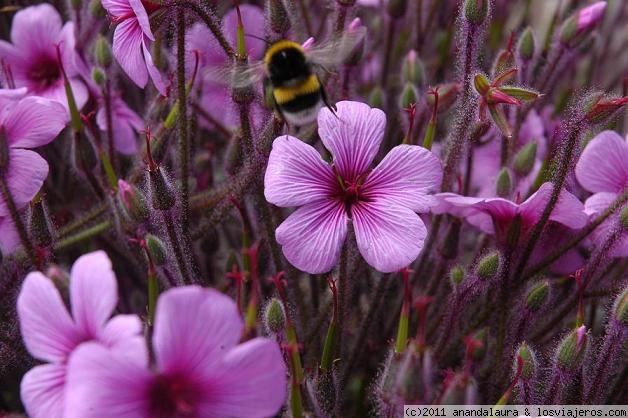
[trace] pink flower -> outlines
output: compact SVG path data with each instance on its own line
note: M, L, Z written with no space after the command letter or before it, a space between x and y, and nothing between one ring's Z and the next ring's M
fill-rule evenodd
M113 39L113 53L116 59L126 73L137 86L144 88L147 84L149 75L161 95L166 95L166 85L152 59L150 52L150 47L155 38L150 27L149 16L146 8L147 4L156 9L157 5L139 0L102 0L102 5L111 17L113 23L117 24Z
M598 1L578 11L576 24L577 26L577 33L581 33L595 27L603 18L607 5L606 1Z
M18 209L24 207L39 191L48 173L48 163L36 153L27 149L42 146L53 140L65 126L68 120L68 115L64 107L57 102L38 97L27 97L19 101L6 105L0 112L0 176L4 176ZM11 215L4 199L0 196L0 216L6 216Z
M594 194L585 201L585 210L593 217L597 217L609 207L628 186L628 138L625 140L614 131L603 131L590 141L584 150L575 168L576 178L583 187ZM598 246L603 243L616 225L620 211L616 211L616 216L612 216L595 229L592 235L593 240ZM624 232L620 240L614 247L612 255L616 257L628 257L628 233Z
M196 286L187 286L168 290L160 296L157 307L153 339L155 366L151 370L146 350L135 347L130 351L110 350L99 344L88 343L81 346L70 357L67 383L66 418L159 418L182 417L198 418L205 417L266 417L275 415L286 399L286 370L278 345L269 339L256 338L238 345L244 326L234 301L217 291Z
M113 141L115 149L122 154L133 154L137 152L137 132L141 131L145 126L144 122L122 99L118 94L111 98L111 106L114 131ZM96 116L96 120L99 128L106 132L107 126L106 114L104 104L101 105Z
M73 22L69 22L62 26L62 21L58 12L48 3L26 8L16 13L11 29L11 44L0 39L0 60L4 60L10 69L11 74L16 87L27 87L29 95L40 96L58 101L67 108L67 99L65 91L61 65L58 59L57 48L58 44L61 54L63 67L69 79L77 105L80 109L88 100L88 90L79 77L78 68L80 58L74 49L75 43Z
M109 319L117 303L117 286L110 260L104 252L98 251L80 257L74 264L71 271L70 288L71 316L67 311L62 298L52 281L40 272L32 272L26 277L17 302L17 308L21 332L26 347L33 357L48 363L31 369L24 377L21 383L21 397L30 418L56 418L64 416L64 399L66 392L67 361L70 355L79 345L87 341L96 341L100 344L130 353L135 353L144 348L141 322L136 315L118 315Z
M337 262L347 231L347 220L352 220L359 250L366 261L380 272L393 272L408 265L420 254L426 234L425 224L414 212L428 212L432 199L427 193L440 186L442 171L440 162L434 154L419 146L401 145L394 147L373 170L369 170L383 139L386 120L385 113L360 102L341 101L337 105L337 116L327 109L322 109L318 116L319 136L333 157L332 165L325 162L314 148L294 137L286 135L275 139L265 176L265 196L268 201L282 207L301 206L276 229L276 238L288 260L298 268L310 273L322 273L331 270Z

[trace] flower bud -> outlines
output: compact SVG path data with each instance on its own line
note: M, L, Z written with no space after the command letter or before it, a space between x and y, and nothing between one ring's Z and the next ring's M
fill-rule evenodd
M482 25L486 18L488 13L489 0L465 0L464 5L464 16L467 21L471 24L477 26Z
M385 93L381 86L375 86L369 94L368 99L368 103L371 107L383 109L385 101Z
M574 370L580 367L587 345L587 331L584 325L569 333L561 342L557 348L556 357L556 363L560 368Z
M499 88L499 90L512 98L524 101L531 101L535 100L541 96L538 92L528 88L519 87L515 86L503 86ZM518 104L514 102L510 104Z
M527 295L526 297L525 306L528 311L534 312L539 310L547 300L549 294L550 288L549 283L545 280L544 280L534 285Z
M511 176L508 169L504 166L499 172L497 176L496 183L496 192L497 196L502 197L507 197L511 195L512 189L512 183Z
M404 59L402 65L401 77L402 81L412 83L413 85L422 86L425 80L425 74L424 67L422 62L419 58L415 50L410 50Z
M602 21L606 7L606 1L599 1L578 11L569 17L563 24L560 30L559 38L561 43L569 47L575 46L583 40L585 36L595 29L598 24Z
M288 16L287 12L281 0L269 0L268 13L269 17L268 20L270 23L270 28L274 33L282 36L283 37L285 33L287 33L290 28L290 20Z
M100 68L96 67L93 67L91 75L92 79L98 86L103 87L105 84L107 79L105 74Z
M483 74L479 73L474 76L474 86L476 90L480 95L484 96L489 92L490 86L490 82L487 77Z
M158 266L164 265L167 261L168 258L167 253L168 253L165 244L159 238L154 235L149 233L145 237L146 247L149 253L154 264Z
M495 76L499 74L509 70L515 68L516 66L513 53L509 45L509 49L505 49L500 51L496 58L492 68L492 72L491 73Z
M104 18L106 15L104 8L102 7L101 0L91 0L89 4L89 11L91 16L95 18Z
M518 356L522 359L523 363L521 374L521 379L526 380L532 379L536 374L538 367L536 356L534 352L527 343L523 342L518 348L515 356L513 367L516 371L518 367L517 360Z
M536 158L537 146L536 142L531 142L527 144L515 155L513 163L513 170L515 174L522 177L527 176L533 169Z
M484 327L473 334L471 338L476 342L473 346L471 354L474 361L478 362L482 360L487 352L488 343L489 327Z
M628 206L626 206L621 210L619 218L620 222L620 225L624 230L628 229Z
M504 88L497 88L493 87L488 90L486 97L486 102L489 104L497 104L520 105L521 103L519 100L511 96L504 91Z
M418 103L418 92L414 85L409 82L406 82L402 91L399 101L399 105L401 109L406 109L410 107L410 105Z
M438 89L438 110L437 108L439 114L445 112L450 109L455 102L460 88L460 83L445 83L437 85L435 89ZM433 108L435 103L434 96L433 94L426 95L426 100L431 109Z
M613 113L628 103L628 96L617 98L605 98L598 94L599 99L590 102L586 108L587 111L586 116L587 121L593 124L597 124L603 122L613 115Z
M283 305L278 299L272 298L268 303L265 308L263 317L265 326L268 332L271 333L276 334L282 331L285 327L286 317Z
M482 280L487 280L495 277L499 270L501 262L500 254L498 250L494 250L494 251L485 256L481 258L477 265L476 270L476 275Z
M458 285L464 280L466 275L465 271L462 266L458 265L457 265L453 267L452 268L449 273L450 282L454 287Z
M628 289L625 289L616 299L614 304L613 311L616 320L624 325L628 325Z
M506 138L512 138L512 133L505 114L502 108L495 104L489 104L488 107L491 118L497 127L500 131Z
M395 19L403 17L405 15L407 7L407 0L388 0L388 4L387 8L388 14L391 18Z
M519 40L517 44L517 51L519 58L523 61L530 61L534 57L535 49L535 38L532 29L528 26L521 34Z
M143 193L136 187L119 178L118 183L118 197L120 202L126 213L133 221L138 222L146 221L149 217L146 199Z
M149 170L149 184L153 208L159 210L167 210L173 207L176 202L176 197L172 186L160 168L158 167L153 170Z
M97 64L103 68L107 68L111 65L112 61L112 52L110 44L104 36L99 35L95 42L94 50L94 54Z
M53 240L53 230L47 207L42 198L34 199L31 209L29 228L30 233L35 243L39 246L44 248L50 246Z

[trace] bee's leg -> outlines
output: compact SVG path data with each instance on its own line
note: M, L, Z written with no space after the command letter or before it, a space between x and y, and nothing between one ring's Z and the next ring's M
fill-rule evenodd
M337 117L336 113L337 109L336 105L331 103L328 98L324 87L320 79L319 80L320 88L320 92L322 100L326 107Z

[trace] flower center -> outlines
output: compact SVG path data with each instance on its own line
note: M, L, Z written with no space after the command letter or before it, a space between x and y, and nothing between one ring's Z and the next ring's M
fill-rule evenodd
M200 397L200 393L194 384L186 377L179 375L159 375L155 379L150 389L149 395L150 403L150 416L157 418L173 418L196 417L196 406Z
M31 66L28 72L29 78L36 81L40 85L44 87L49 87L58 81L61 76L61 71L58 60L53 57L41 57L38 61Z

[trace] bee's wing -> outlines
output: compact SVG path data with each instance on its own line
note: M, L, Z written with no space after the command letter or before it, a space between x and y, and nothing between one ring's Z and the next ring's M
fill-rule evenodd
M215 66L204 70L202 74L204 80L234 88L244 88L259 82L263 78L265 73L264 68L264 63L260 61L241 65L230 64L222 66Z
M341 63L349 57L355 50L358 45L364 38L366 34L366 27L359 27L359 28L344 32L338 36L334 37L328 41L319 45L315 45L306 51L306 56L314 63L326 67L333 67Z

